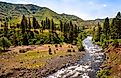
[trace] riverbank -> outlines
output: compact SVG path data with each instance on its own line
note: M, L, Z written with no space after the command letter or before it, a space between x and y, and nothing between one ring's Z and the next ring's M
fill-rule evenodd
M52 45L48 44L46 45L42 45L26 46L21 46L13 47L9 49L10 51L5 53L1 53L0 56L0 77L10 78L11 77L21 77L30 78L34 77L39 78L46 76L53 73L62 68L76 63L84 54L84 52L79 52L76 46L75 46L68 44L59 45L61 44ZM48 53L49 48L51 48L51 54Z
M85 49L85 51L86 51L84 56L83 58L79 60L77 64L70 66L67 67L57 71L56 73L52 74L51 74L47 77L45 78L96 78L96 73L99 69L103 62L105 58L104 52L103 52L101 47L97 45L93 44L92 40L91 42L92 38L92 37L89 36L83 40L83 45Z
M111 44L108 46L109 47L105 49L105 53L107 58L106 59L102 66L102 70L99 72L97 76L99 77L97 78L103 78L101 77L105 78L103 77L110 78L121 78L121 45L115 46Z

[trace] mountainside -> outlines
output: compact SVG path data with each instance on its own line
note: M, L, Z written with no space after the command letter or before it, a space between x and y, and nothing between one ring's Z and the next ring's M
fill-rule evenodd
M44 7L40 7L32 4L15 4L3 2L0 2L0 18L5 19L3 18L7 18L5 17L12 19L16 19L14 18L19 19L17 18L23 15L25 15L29 17L35 16L38 20L42 20L46 18L47 17L51 19L53 18L55 20L59 21L60 20L65 21L69 21L69 20L78 22L82 22L83 20L80 18L76 16L72 15L63 14L59 14L53 11L48 8Z

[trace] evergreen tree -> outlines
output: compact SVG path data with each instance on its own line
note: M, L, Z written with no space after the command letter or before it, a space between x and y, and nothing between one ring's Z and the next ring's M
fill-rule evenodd
M117 29L114 25L115 21L115 17L112 21L110 29L111 33L111 38L114 39L116 38L116 29Z
M39 29L40 27L39 23L38 22L34 16L33 18L33 25L34 29Z
M69 26L69 36L68 40L69 38L69 43L72 43L74 39L74 28L72 22L73 21L70 21Z
M23 32L24 34L27 28L27 20L25 16L23 15L21 23L22 34Z
M117 19L117 25L118 23L117 28L118 26L117 31L118 35L118 39L121 39L121 13L119 11L116 17Z
M31 21L29 17L29 22L28 27L29 31L32 27L31 24Z
M55 27L55 25L53 19L51 21L51 26L52 30L51 28L52 32L53 33L54 33Z
M79 34L78 29L78 28L76 24L74 27L74 38L78 37L78 32Z
M95 38L95 27L93 27L92 32L93 41Z
M64 23L64 42L68 42L68 36L67 35L69 31L68 27L69 28L68 26L70 25L68 23Z
M96 32L95 35L94 39L96 42L100 41L101 35L101 29L102 29L99 23L98 22L98 27Z
M120 39L121 37L120 33L121 35L121 30L120 32L121 28L121 15L119 11L116 17L116 18L113 19L111 25L111 38L114 39Z
M4 36L7 37L8 37L8 23L6 21L4 24Z
M106 38L107 39L109 39L110 31L109 20L108 16L105 20L103 27L103 31Z
M60 21L60 31L63 32L63 24L61 20Z
M45 27L43 19L41 22L42 28L44 31L45 29Z
M16 46L18 46L18 41L19 43L17 36L18 38L16 30L14 30L13 37L13 44Z
M28 45L29 44L28 40L29 38L27 32L25 32L23 36L23 45Z

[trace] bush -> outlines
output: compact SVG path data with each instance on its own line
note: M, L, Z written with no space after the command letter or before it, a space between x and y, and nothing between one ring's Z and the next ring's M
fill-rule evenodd
M50 47L49 50L49 55L52 55L52 51Z
M55 47L57 48L58 46L56 43Z
M2 46L1 48L0 46L0 53L3 49Z
M110 70L108 69L103 69L105 70L101 70L97 73L97 77L95 78L109 78L110 72Z
M62 47L61 43L60 46L61 47Z
M85 50L84 49L84 48L81 44L78 48L78 49L80 52Z
M18 51L20 52L18 53L25 53L27 51L23 49Z
M118 46L119 44L119 43L117 39L114 39L113 44L114 46Z
M11 46L11 42L5 37L1 37L0 40L0 46L5 50Z
M74 52L75 52L74 48L73 51Z
M67 52L71 52L71 49L68 49Z

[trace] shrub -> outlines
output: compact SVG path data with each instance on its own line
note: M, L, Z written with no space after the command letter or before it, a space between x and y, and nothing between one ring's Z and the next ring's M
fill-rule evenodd
M62 47L61 43L60 46L61 47Z
M58 46L56 43L55 47L57 48Z
M67 52L71 52L71 49L68 49Z
M84 48L81 44L78 48L78 49L80 52L85 50L84 49Z
M108 69L103 69L105 70L101 70L97 73L97 77L95 78L108 78L110 74L110 70Z
M73 51L74 52L75 52L74 48Z
M113 44L114 46L118 46L119 44L119 43L117 39L114 39Z
M1 37L0 40L0 46L5 50L11 46L11 42L5 37Z
M52 51L50 47L49 50L49 55L52 55Z
M54 50L54 54L56 54L56 50Z
M23 49L18 51L20 52L18 53L25 53L27 51Z

